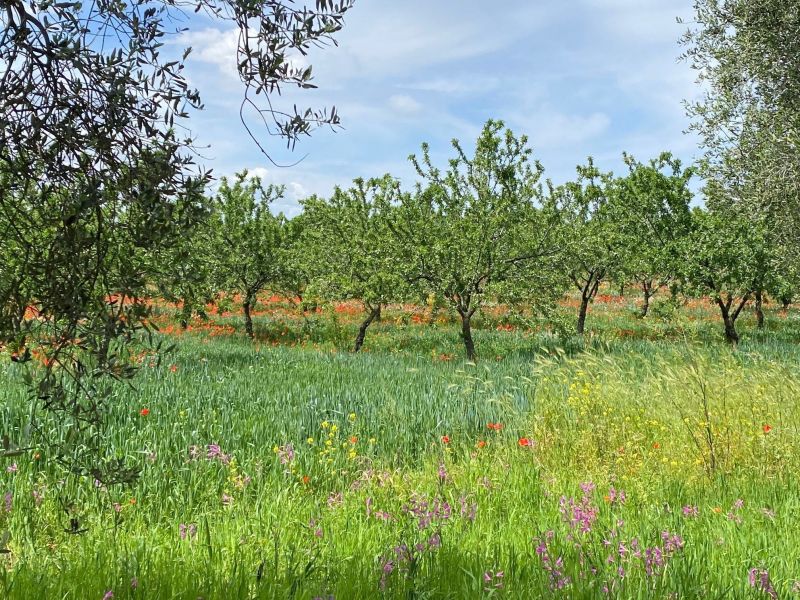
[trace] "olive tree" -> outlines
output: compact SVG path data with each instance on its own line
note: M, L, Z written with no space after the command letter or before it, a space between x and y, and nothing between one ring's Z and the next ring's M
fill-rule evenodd
M401 195L399 183L387 174L382 178L368 180L356 179L352 187L346 190L337 187L329 200L314 196L302 202L305 222L303 245L308 251L310 279L316 291L325 298L358 300L364 305L366 316L359 328L352 351L358 352L363 345L368 327L379 317L382 305L401 297L405 284L402 265L389 226L395 206Z
M461 334L468 361L477 359L472 331L472 318L488 300L506 292L523 293L536 304L542 305L552 300L552 259L559 249L553 238L556 229L549 201L544 199L539 181L544 168L532 159L526 136L517 137L499 121L488 121L477 140L474 155L469 157L457 139L452 142L455 154L444 172L433 165L427 143L422 146L422 157L411 156L411 160L422 181L413 194L404 195L392 227L410 283L418 288L423 296L431 292L444 299L461 318Z
M292 56L333 40L352 1L316 0L314 8L284 0L95 1L6 0L0 10L0 179L0 249L3 268L0 283L0 343L11 347L14 360L25 360L32 346L47 358L41 368L28 368L32 421L44 413L53 416L53 430L65 435L40 436L39 443L55 446L71 473L90 474L105 484L129 479L131 473L109 462L92 461L102 450L103 437L99 433L111 379L132 376L135 370L127 366L126 349L147 323L146 282L150 277L146 253L180 239L180 204L190 197L187 191L206 184L210 175L193 165L194 141L178 132L188 131L186 118L202 107L201 94L191 87L183 71L190 51L172 52L166 42L180 32L173 24L186 21L186 13L201 11L215 23L237 30L236 67L243 87L242 114L255 112L267 127L258 130L244 123L255 138L265 131L282 136L290 145L319 125L337 125L337 111L282 110L277 100L283 86L313 87L310 67L298 67ZM2 436L19 441L28 425L15 424ZM73 450L63 450L68 439Z
M800 13L794 0L694 0L695 15L682 41L686 50L683 58L696 70L703 94L688 106L693 128L699 135L704 152L701 164L703 179L725 193L716 193L712 199L738 211L743 219L753 215L768 224L768 232L790 257L790 263L796 263L800 257L800 91ZM761 299L763 290L753 292Z

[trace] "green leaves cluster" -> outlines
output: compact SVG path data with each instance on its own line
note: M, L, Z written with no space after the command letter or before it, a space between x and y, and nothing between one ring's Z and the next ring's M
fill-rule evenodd
M226 178L222 178L214 203L217 234L213 247L216 283L219 289L240 295L245 317L245 325L247 336L254 337L252 314L259 292L270 285L274 286L281 280L285 267L280 253L284 243L286 221L282 214L274 215L269 210L270 203L283 197L284 187L271 185L263 187L259 177L248 178L247 171L236 174L232 185Z
M169 36L179 34L173 23L185 20L185 11L204 12L209 20L238 31L237 70L243 87L242 114L256 113L267 133L285 138L289 146L316 127L340 123L335 109L282 111L274 104L283 86L313 87L311 67L299 67L288 57L334 41L352 0L317 0L312 7L286 0L100 1L94 3L8 0L0 12L0 115L0 331L0 344L17 362L24 363L31 391L31 422L23 428L37 434L35 442L49 447L69 471L108 483L130 480L133 475L115 457L102 461L102 426L111 388L109 378L132 378L131 354L149 331L146 298L156 286L164 295L184 302L184 322L210 297L212 274L236 272L238 286L242 269L226 259L221 269L209 262L213 237L206 228L210 215L203 191L211 176L195 165L193 140L178 134L191 112L202 107L201 95L189 85L183 69L191 48L174 60L165 49ZM266 276L248 269L242 288L252 288ZM258 243L234 248L265 260ZM1 432L19 444L34 443L17 430ZM244 124L256 143L267 154L257 132Z
M463 339L467 356L472 361L476 356L471 330L471 318L489 301L499 299L530 300L534 305L548 303L555 294L550 265L557 253L554 235L557 231L554 204L543 197L540 181L544 168L534 159L526 137L517 137L499 121L488 121L478 139L474 155L470 158L456 139L453 143L455 155L445 172L433 165L427 145L423 146L422 158L412 156L411 160L422 180L415 193L404 197L393 232L400 245L410 282L424 293L432 293L445 299L461 318Z
M398 181L387 175L382 178L365 181L358 178L348 190L336 188L331 198L323 199L315 196L303 201L303 227L301 253L312 288L320 297L347 300L353 299L362 302L367 312L367 317L361 327L354 346L356 352L362 347L368 326L380 315L381 306L391 301L401 299L405 294L406 282L399 252L391 234L391 223L398 204L404 200Z

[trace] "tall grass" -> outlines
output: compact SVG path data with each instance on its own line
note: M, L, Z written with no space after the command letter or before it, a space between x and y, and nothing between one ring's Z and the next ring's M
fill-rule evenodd
M482 359L476 366L461 361L455 327L406 323L392 312L368 335L366 354L341 352L354 323L320 316L310 325L283 315L265 314L257 324L260 341L254 345L234 332L212 337L196 332L180 336L178 352L155 367L144 366L135 386L115 388L107 436L108 451L143 464L142 476L132 488L113 489L62 477L42 448L1 466L0 529L11 533L0 576L0 597L22 598L182 598L555 597L590 598L791 597L800 578L799 377L795 319L773 316L773 331L747 335L737 352L718 343L713 314L701 306L669 321L641 322L623 305L594 306L593 337L559 346L555 338L521 329L498 331L503 315L486 316L476 339ZM2 375L2 429L22 433L28 414L27 399L10 365ZM236 326L235 316L217 324ZM81 534L68 533L74 519Z

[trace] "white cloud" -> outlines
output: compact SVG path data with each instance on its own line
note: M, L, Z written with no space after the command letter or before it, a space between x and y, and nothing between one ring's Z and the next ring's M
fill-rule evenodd
M343 80L355 78L385 79L410 75L440 66L465 61L504 50L513 46L526 36L546 26L545 9L532 3L519 3L513 10L497 11L495 7L485 2L450 2L423 0L407 0L401 3L375 3L374 7L365 5L356 7L348 14L345 27L337 37L339 44L337 48L325 48L310 57L321 80L327 85L341 84Z
M354 176L371 177L388 171L410 184L414 176L405 158L424 141L430 141L435 160L441 165L451 154L449 140L456 136L469 147L487 118L503 118L516 133L527 133L536 156L542 159L548 175L573 177L574 165L592 153L605 168L613 168L624 149L644 159L665 148L691 158L694 138L681 134L688 124L680 101L697 93L689 65L676 63L681 27L675 23L675 15L690 16L692 0L503 0L500 9L481 0L406 0L402 3L358 2L337 37L340 45L311 51L310 57L292 56L289 60L298 67L313 64L317 90L284 89L284 96L271 98L278 108L336 106L346 129L334 135L323 129L298 144L298 154L286 153L283 141L267 137L257 116L246 110L247 121L279 164L291 164L308 151L309 159L287 169L273 168L260 154L237 118L242 91L235 69L236 31L203 26L178 38L182 46L194 45L188 72L203 95L207 109L192 125L203 143L210 143L215 172L231 174L245 165L265 165L250 171L261 174L265 182L286 184L288 193L278 208L294 215L297 200L313 193L328 196L335 184L347 186Z
M271 175L270 171L263 167L256 167L248 170L248 178L258 178L262 180L262 182L267 182Z
M497 88L499 84L499 79L495 77L467 77L463 78L438 78L426 80L421 80L406 84L402 84L397 87L426 92L438 93L448 95L457 95L489 92Z
M389 98L389 105L394 111L408 115L419 113L422 109L422 105L412 97L407 95L394 95Z
M239 37L239 33L237 29L222 30L214 28L208 28L200 30L184 32L174 40L174 44L193 48L189 58L189 63L200 62L216 66L220 74L238 81L237 62L237 53Z
M509 118L509 124L519 128L519 132L527 135L534 150L556 148L567 146L576 146L594 138L607 131L611 123L609 116L601 112L597 112L586 115L564 113L545 108L529 115L516 115Z
M289 196L295 200L300 200L309 197L311 194L303 184L293 181L292 181L287 184L287 192Z

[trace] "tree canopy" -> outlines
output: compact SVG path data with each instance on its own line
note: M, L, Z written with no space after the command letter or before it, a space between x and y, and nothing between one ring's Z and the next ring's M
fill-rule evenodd
M476 354L471 325L472 316L493 296L525 296L537 302L547 302L552 298L551 271L542 266L559 251L552 237L556 229L550 205L543 197L540 183L543 167L533 159L525 136L518 137L500 121L488 121L477 140L474 156L469 157L458 140L452 141L455 154L444 172L433 165L427 145L423 145L421 158L412 155L411 160L423 182L415 193L404 197L393 231L399 239L412 284L443 297L461 318L462 337L468 359L475 360Z
M238 30L236 63L243 90L240 114L256 114L260 127L242 121L257 145L266 153L260 132L281 136L290 145L318 125L338 125L336 110L281 110L276 101L283 86L313 87L311 67L297 67L290 56L333 41L352 0L317 0L312 8L286 0L137 0L130 2L99 0L93 3L9 0L0 8L0 113L4 116L0 134L0 250L4 266L0 282L0 343L11 346L18 360L28 363L32 348L43 358L43 367L28 370L33 405L52 416L57 430L69 429L69 436L41 436L40 441L68 439L73 441L58 451L72 471L88 472L103 482L129 479L131 472L95 462L105 401L109 396L107 378L130 377L135 370L126 361L126 345L147 322L146 286L155 276L145 254L171 246L187 223L185 205L196 201L210 174L195 165L194 139L184 133L191 113L202 108L201 94L191 86L183 71L191 49L172 57L165 42L184 30L174 28L191 11L203 11L209 18ZM34 423L34 432L48 429Z

